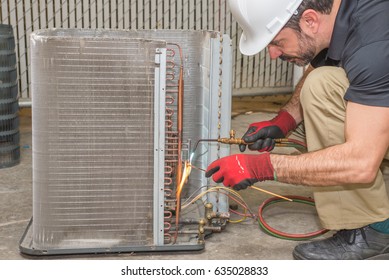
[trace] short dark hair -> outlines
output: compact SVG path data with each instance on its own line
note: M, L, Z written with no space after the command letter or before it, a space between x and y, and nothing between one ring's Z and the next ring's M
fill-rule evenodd
M291 28L299 32L301 32L300 24L300 20L303 13L308 9L312 9L320 13L325 14L330 14L333 4L333 0L303 0L296 12L289 20L286 24L285 27Z

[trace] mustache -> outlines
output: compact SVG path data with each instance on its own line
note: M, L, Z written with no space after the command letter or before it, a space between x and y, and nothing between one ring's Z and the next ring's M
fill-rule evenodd
M282 59L280 60L284 61L295 64L298 66L305 66L309 64L312 59L312 57L304 56L296 56L282 55L277 58Z
M294 56L285 55L281 55L280 57L279 55L279 59L281 59L283 61L288 61L296 59L301 59L300 57Z

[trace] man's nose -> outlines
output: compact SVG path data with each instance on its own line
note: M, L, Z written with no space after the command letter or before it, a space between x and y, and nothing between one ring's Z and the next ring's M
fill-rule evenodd
M271 59L275 59L282 55L282 51L276 46L273 46L269 45L268 48L269 55Z

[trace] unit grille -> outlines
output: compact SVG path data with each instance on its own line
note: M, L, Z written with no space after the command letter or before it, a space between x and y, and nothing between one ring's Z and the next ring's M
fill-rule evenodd
M128 245L138 246L153 244L153 206L154 89L155 49L164 46L162 42L120 38L107 38L108 33L80 37L76 30L70 37L64 37L59 33L46 38L36 35L32 49L33 81L33 160L33 210L33 242L34 246L43 249L57 248L98 247Z

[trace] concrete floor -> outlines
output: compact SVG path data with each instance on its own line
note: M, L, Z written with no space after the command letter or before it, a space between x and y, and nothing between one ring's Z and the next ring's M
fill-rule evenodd
M292 241L280 239L270 236L262 231L255 220L247 219L246 221L236 224L228 224L225 230L220 233L215 233L206 240L205 249L197 252L128 253L118 254L78 255L44 257L45 259L129 259L138 260L143 259L147 260L192 259L235 259L244 260L248 259L267 260L292 260L292 249L301 241ZM32 215L32 193L31 122L31 116L28 109L22 109L20 114L21 150L21 162L15 167L0 169L0 260L42 259L43 257L32 257L20 254L19 249L19 242ZM269 207L265 216L268 223L276 229L292 233L305 233L320 229L314 207L296 203L285 202ZM232 128L236 130L238 137L243 134L250 123L273 116L278 107L282 103L276 102L258 112L251 111L247 104L252 107L256 102L242 100L241 106L237 105L233 106L233 112ZM311 196L311 190L305 187L289 185L273 182L263 182L256 185L279 194L288 195ZM253 190L240 191L253 212L257 212L258 207L269 195ZM284 149L276 148L273 152L284 153L295 152L293 148ZM237 147L232 147L232 153L238 153ZM326 236L332 234L327 232ZM259 100L262 105L263 101Z

